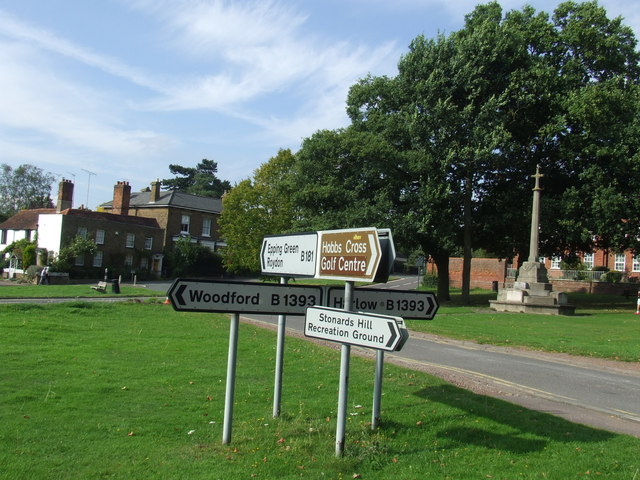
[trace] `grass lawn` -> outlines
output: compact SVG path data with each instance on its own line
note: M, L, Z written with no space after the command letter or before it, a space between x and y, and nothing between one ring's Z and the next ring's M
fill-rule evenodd
M240 332L232 445L221 445L229 326L225 315L177 312L162 303L74 303L3 305L0 309L0 464L0 479L248 479L426 479L515 478L531 479L608 478L626 480L640 478L640 439L593 429L501 401L467 392L428 375L389 365L385 366L382 424L375 432L369 428L374 366L370 360L352 357L345 456L337 459L334 452L339 352L296 339L287 338L281 418L271 419L275 346L275 333L242 323Z
M92 284L70 285L16 285L0 286L0 298L51 298L66 297L70 298L85 297L116 296L112 292L112 285L109 283L105 292L100 292L91 288ZM164 297L167 292L160 292L151 290L143 287L120 284L120 296L153 296Z

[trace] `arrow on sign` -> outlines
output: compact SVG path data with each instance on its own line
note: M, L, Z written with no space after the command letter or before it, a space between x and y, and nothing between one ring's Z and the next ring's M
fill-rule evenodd
M388 323L387 321L391 334L386 346L388 348L392 346L398 335L396 332L398 329L396 324L394 321L390 321Z
M183 294L187 287L187 284L183 284L178 287L178 288L174 295L175 300L176 300L179 305L183 306L187 305L183 297Z

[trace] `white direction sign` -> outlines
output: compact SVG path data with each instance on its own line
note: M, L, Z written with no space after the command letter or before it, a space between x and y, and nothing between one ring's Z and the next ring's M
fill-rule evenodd
M432 320L440 306L434 293L414 290L398 290L363 288L354 288L352 294L352 310L372 312L385 315L400 316L404 318ZM344 308L344 289L336 287L329 288L327 303L330 308Z
M271 284L247 282L233 282L193 279L176 279L168 291L168 297L175 310L184 311L216 312L231 313L257 313L291 315L304 315L308 307L322 304L322 287L308 286L295 286L279 284Z
M263 239L260 258L261 262L261 273L265 275L311 277L315 277L316 267L317 233L303 233L299 234L266 236Z
M381 250L376 228L360 228L359 229L322 231L318 231L318 246L316 278L331 279L350 281L373 281L376 274L381 257Z
M398 322L404 327L403 318L358 312L352 312L324 307L309 307L306 314L304 332L305 336L347 344L389 351L397 350L406 340L406 330L402 332Z

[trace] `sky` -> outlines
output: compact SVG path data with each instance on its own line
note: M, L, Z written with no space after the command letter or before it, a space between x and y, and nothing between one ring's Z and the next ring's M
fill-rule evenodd
M254 171L284 148L297 152L303 139L322 129L337 129L348 125L345 107L349 87L366 76L396 75L398 62L416 35L430 37L459 30L478 1L459 0L151 0L0 0L0 163L14 167L32 163L57 177L51 190L54 202L61 178L75 181L74 207L87 206L92 209L112 198L115 183L126 180L138 192L157 179L172 178L170 163L194 168L204 157L218 163L218 178L235 183L253 176ZM621 16L640 39L640 0L600 0L610 18ZM544 0L502 0L504 10L520 9L526 2L538 10L552 12L559 2Z

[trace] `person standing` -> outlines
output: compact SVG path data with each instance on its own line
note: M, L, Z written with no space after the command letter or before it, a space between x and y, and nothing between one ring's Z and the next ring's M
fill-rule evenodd
M40 285L50 284L49 283L49 273L48 275L49 267L45 265L40 273Z

